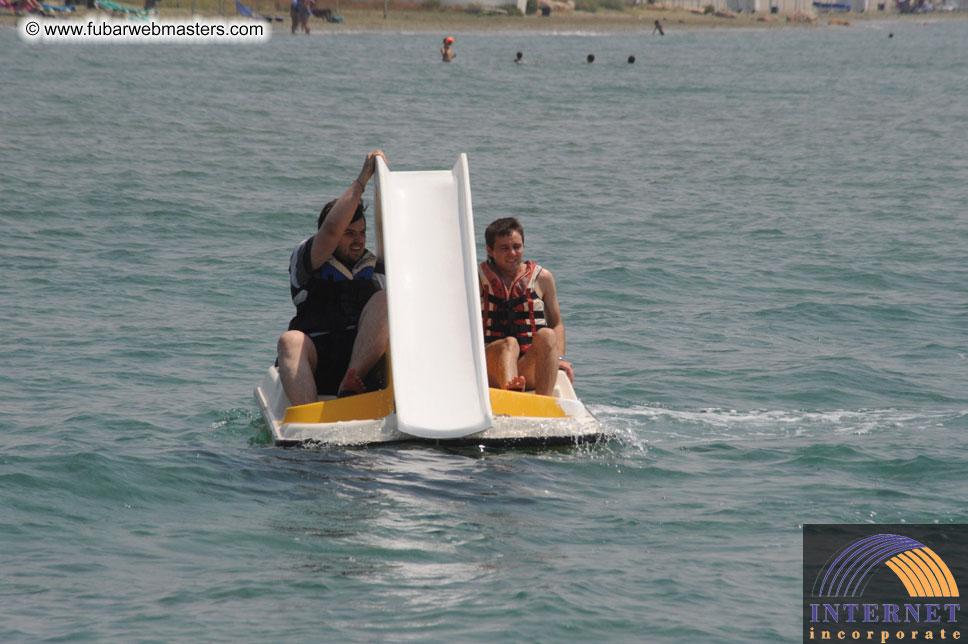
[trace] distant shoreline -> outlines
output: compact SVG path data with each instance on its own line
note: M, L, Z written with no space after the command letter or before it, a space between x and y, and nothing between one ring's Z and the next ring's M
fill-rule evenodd
M390 9L385 20L381 9L348 7L340 10L345 22L331 24L315 17L310 23L312 35L366 32L420 32L441 33L445 31L466 32L511 31L556 32L652 32L655 19L660 21L668 34L679 30L752 28L759 29L800 27L845 29L860 23L885 22L900 24L928 24L943 21L968 19L968 12L954 12L908 15L880 12L858 13L823 13L811 15L739 14L729 17L707 14L701 15L683 9L631 8L624 11L574 12L558 12L546 17L528 16L476 15L458 10ZM274 35L289 34L290 24L288 12L263 8L264 14L283 17L283 22L272 22ZM191 15L188 9L169 8L161 6L160 18L164 20L188 19ZM80 8L76 14L67 14L69 19L93 19L107 14ZM21 17L10 14L0 15L0 25L16 25ZM214 18L219 16L218 12L201 10L196 14L201 17ZM238 18L233 11L226 18ZM131 2L128 6L144 6Z
M968 19L968 12L934 16L873 12L865 14L834 14L804 15L784 14L774 15L763 12L756 14L736 14L732 17L723 17L710 14L700 15L684 9L662 9L638 7L620 11L553 13L549 17L535 16L514 17L500 16L477 16L459 11L451 11L391 10L384 21L382 11L369 9L347 10L343 12L345 23L334 25L318 22L320 30L334 33L357 30L390 31L424 31L439 32L447 29L466 32L485 31L607 32L616 31L652 32L655 20L659 20L667 34L680 30L750 28L829 27L847 28L857 23L879 21L912 24L952 18Z

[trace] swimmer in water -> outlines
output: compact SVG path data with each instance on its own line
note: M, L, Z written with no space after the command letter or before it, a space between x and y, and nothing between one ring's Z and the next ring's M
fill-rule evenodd
M451 46L454 42L454 38L447 36L443 41L443 45L440 50L442 58L442 62L451 62L456 57L456 53L451 48Z

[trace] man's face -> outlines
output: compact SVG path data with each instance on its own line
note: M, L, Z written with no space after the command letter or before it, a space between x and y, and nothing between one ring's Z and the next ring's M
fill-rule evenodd
M334 254L338 260L349 267L352 267L362 256L365 250L366 238L366 221L364 217L347 226L335 249Z
M512 231L509 235L501 236L495 239L494 246L487 248L488 253L494 260L496 266L501 270L505 272L516 272L522 261L524 248L522 236L518 231Z

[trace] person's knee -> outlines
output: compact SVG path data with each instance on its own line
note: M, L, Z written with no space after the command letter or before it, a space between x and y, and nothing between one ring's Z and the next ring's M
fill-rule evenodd
M283 333L280 337L277 344L277 351L280 357L284 357L297 355L303 351L307 338L303 332L299 331L290 330Z
M507 337L497 341L500 351L505 354L509 354L516 358L516 357L520 355L520 345L516 337Z
M364 307L363 311L384 316L386 316L387 306L387 302L386 291L380 290L373 294L369 299Z
M554 330L546 327L538 330L534 335L532 341L533 347L543 351L555 353L557 352L557 336Z
M494 340L488 343L485 348L485 352L488 360L494 359L503 361L509 357L515 360L519 358L521 351L520 346L516 338L512 337L507 337Z

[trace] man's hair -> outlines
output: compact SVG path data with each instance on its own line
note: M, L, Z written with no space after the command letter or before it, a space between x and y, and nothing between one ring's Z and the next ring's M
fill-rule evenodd
M509 235L516 230L520 234L523 242L524 240L524 231L522 226L518 220L514 217L507 217L498 219L489 224L485 231L485 240L487 247L493 248L497 238Z
M320 213L317 220L317 230L321 228L327 216L331 210L338 201L338 199L334 199L325 204ZM366 208L361 200L350 222L353 223L364 217Z

